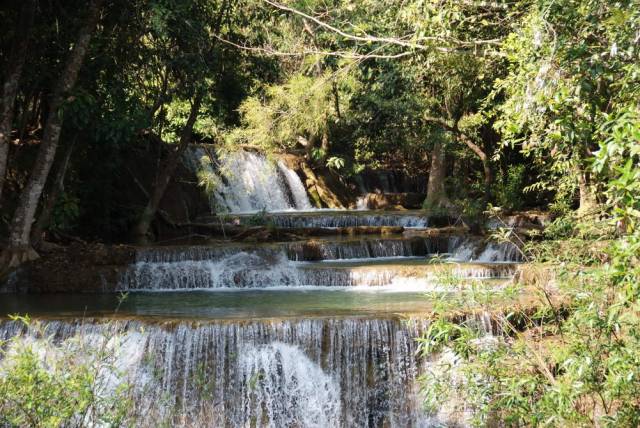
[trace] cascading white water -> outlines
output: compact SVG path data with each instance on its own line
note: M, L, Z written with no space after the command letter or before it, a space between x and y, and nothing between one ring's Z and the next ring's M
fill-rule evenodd
M445 246L437 241L416 240L412 241L391 239L380 241L324 242L260 246L251 248L244 246L213 249L209 247L187 247L181 252L174 249L158 247L142 251L137 257L139 261L132 265L124 275L118 288L122 290L175 290L231 288L261 288L291 286L304 287L318 287L385 286L433 288L442 274L449 273L461 279L502 279L510 277L515 271L514 264L431 264L424 262L404 267L401 262L408 257L423 256L439 251ZM296 260L320 260L315 263L294 261ZM382 263L377 258L390 257ZM339 258L352 263L338 263Z
M262 288L272 286L278 286L299 285L298 269L285 257L284 252L275 253L247 252L241 251L213 260L186 260L171 262L138 262L130 268L122 280L119 288L126 290L162 290L205 289L229 287L240 288Z
M359 196L356 200L356 209L359 210L367 210L368 208L368 204L367 197L365 196Z
M510 261L522 261L522 254L517 246L512 243L489 243L478 257L476 261L483 262L498 262L507 260Z
M361 239L343 240L325 240L297 241L286 244L286 250L291 260L302 261L334 260L380 258L415 257L424 257L431 254L444 253L448 252L448 238L429 238L415 237L410 239L402 238Z
M118 375L121 382L133 382L132 404L137 426L186 426L329 427L382 426L397 427L430 426L436 422L423 412L416 381L421 371L421 359L416 356L416 338L425 330L427 323L419 320L367 319L314 319L304 320L194 323L190 321L167 325L134 321L100 324L85 320L83 324L55 321L47 322L47 330L58 344L73 343L90 338L92 347L100 347L100 339L108 341L117 336L126 346L115 348L114 375ZM27 333L20 324L9 321L0 323L0 339Z
M449 249L452 259L459 261L473 261L481 263L508 262L518 262L522 261L522 254L519 249L515 244L507 242L500 243L492 242L486 243L477 238L470 238L461 236L452 238L450 242Z
M297 173L286 166L284 162L280 160L278 163L278 167L285 178L294 201L294 207L298 210L310 210L313 208L309 200L306 190L301 181Z
M241 400L246 403L250 413L258 415L255 422L256 426L286 427L291 426L318 427L338 426L340 422L341 410L339 382L323 371L321 366L313 361L299 348L293 345L280 342L273 342L268 344L243 346L240 348L239 369L239 376L252 386L246 389Z
M214 191L214 196L219 206L224 207L230 212L243 212L263 210L274 211L294 208L287 196L282 180L275 167L263 157L253 153L245 152L237 152L222 159L219 173L222 177L222 185Z
M286 228L328 228L347 227L370 226L394 226L408 228L427 228L429 224L428 217L421 213L413 213L409 212L397 213L340 213L320 214L316 213L310 214L287 213L270 215L268 216L270 223L277 227Z
M383 257L416 257L442 252L446 247L458 261L469 261L475 259L475 254L480 254L480 261L492 262L517 260L517 250L503 244L493 244L483 247L481 241L452 237L447 240L418 238L411 240L387 239L381 240L328 241L303 242L253 247L241 246L219 247L158 247L142 250L137 255L138 262L131 266L123 278L119 287L123 290L172 290L226 288L257 288L291 286L369 286L404 285L432 287L440 270L405 270L401 267L370 266L366 268L315 265L295 262L305 260L329 260L357 259L362 263ZM462 278L506 278L513 274L514 267L510 265L498 266L447 266L453 275Z
M216 168L212 167L212 162L200 162L203 157L208 158L208 154L200 148L195 147L186 157L186 164L196 172L204 170L209 181L213 182L213 195L212 199L217 209L231 213L252 212L264 210L268 211L305 210L311 209L311 205L303 185L298 175L282 162L275 164L269 161L265 156L253 152L241 151L225 154L219 160Z

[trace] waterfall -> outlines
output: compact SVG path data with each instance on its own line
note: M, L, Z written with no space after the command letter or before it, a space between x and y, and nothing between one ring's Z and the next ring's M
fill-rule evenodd
M284 176L294 200L295 208L298 210L310 210L313 208L309 200L306 190L301 181L297 173L286 166L283 161L279 160L278 163L278 167L280 171Z
M425 238L415 237L407 239L390 238L372 239L338 240L315 240L291 242L285 246L290 260L303 261L338 260L380 258L419 257L425 257L431 254L448 252L448 237Z
M122 280L118 288L126 290L170 290L224 288L228 287L239 288L262 288L272 286L280 286L295 285L299 283L297 270L282 252L276 254L240 251L214 260L186 260L171 262L138 262L131 267Z
M492 242L487 245L477 259L480 262L488 262L511 261L522 261L522 255L516 245L512 243L494 243Z
M416 338L428 324L419 320L367 319L308 319L274 321L147 323L136 321L113 321L107 324L85 320L84 323L55 321L45 322L47 331L60 344L91 340L90 347L99 347L100 339L109 341L118 336L123 346L116 348L113 376L119 375L121 382L133 382L132 411L139 418L137 426L262 426L334 427L373 426L405 427L437 425L423 411L416 381L422 370L422 359L416 356ZM0 338L33 334L15 322L0 322Z
M410 241L389 239L385 241L365 240L349 242L299 243L250 247L244 246L221 248L216 251L209 247L188 247L181 252L170 248L164 250L158 247L140 252L137 256L138 261L129 267L118 286L119 290L172 290L238 288L300 287L369 287L392 286L400 288L419 287L433 290L440 275L448 273L460 279L502 279L510 277L515 271L514 264L429 263L414 256L418 255L425 256L445 247L443 242L415 239ZM404 264L409 256L414 262L408 265ZM319 260L313 262L295 260Z
M205 260L217 260L237 253L243 251L242 247L238 246L167 246L163 247L151 247L141 248L136 251L136 262L141 263L162 263L181 262Z
M146 247L137 249L135 257L137 263L165 263L207 260L211 261L218 260L242 252L259 253L265 257L278 258L283 250L291 261L311 261L411 257L425 257L429 255L450 252L450 243L456 239L448 237L376 238L363 238L345 239L319 239L279 243L257 244L232 244L212 246L166 246Z
M226 208L229 212L243 212L265 210L284 210L294 208L288 199L284 184L275 167L262 156L247 152L237 152L222 159L222 164L219 171L223 184L213 192L218 206Z
M302 182L295 172L289 168L281 161L276 164L271 162L263 155L252 152L242 151L228 153L221 157L216 168L212 167L211 162L200 162L203 157L209 157L203 149L195 147L185 157L185 164L195 172L204 171L213 188L212 201L218 208L230 213L253 212L264 210L268 211L305 210L311 209L311 205Z
M368 199L366 195L364 196L359 196L356 200L356 209L359 210L367 210L368 208Z
M474 261L482 263L507 262L522 262L522 255L519 249L515 244L508 242L503 242L499 243L493 242L484 243L480 238L458 236L451 238L449 245L449 252L453 260L462 261Z
M411 212L374 214L353 212L349 213L336 212L330 213L324 213L323 212L302 214L294 213L285 213L268 215L268 219L274 226L282 228L328 228L370 226L378 227L381 226L395 226L407 228L427 228L429 223L427 217L422 213ZM240 217L241 222L250 217Z
M245 389L242 399L243 403L248 403L249 413L260 415L256 420L256 426L271 425L277 427L293 426L316 427L338 426L341 412L340 403L340 387L338 381L322 370L321 366L313 361L298 347L280 342L275 342L265 345L241 347L239 362L239 377L249 383L253 387Z

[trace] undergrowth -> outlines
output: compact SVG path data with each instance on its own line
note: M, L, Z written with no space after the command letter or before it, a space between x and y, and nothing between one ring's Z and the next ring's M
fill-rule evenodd
M494 335L478 330L475 324L448 320L443 313L419 341L422 354L431 361L422 382L427 407L436 412L439 408L442 417L482 426L496 424L510 426L597 426L634 427L640 425L640 274L640 232L617 237L610 223L570 224L566 218L561 218L548 227L543 238L528 242L521 248L531 262L552 266L555 272L555 281L545 289L540 288L541 307L533 314L503 313L493 314L498 334ZM557 304L560 295L564 304Z

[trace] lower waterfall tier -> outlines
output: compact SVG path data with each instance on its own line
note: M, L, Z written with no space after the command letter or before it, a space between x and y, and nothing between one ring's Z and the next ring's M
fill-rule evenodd
M427 321L383 319L302 319L274 321L146 323L135 321L54 321L44 322L47 332L58 346L78 346L78 355L105 345L114 352L113 371L103 374L112 388L122 383L132 385L133 411L139 419L138 426L212 426L381 427L433 426L439 422L423 412L416 380L427 363L416 355L416 339L427 326ZM0 339L29 334L37 345L37 334L15 321L0 322ZM478 328L483 328L483 320L479 319Z

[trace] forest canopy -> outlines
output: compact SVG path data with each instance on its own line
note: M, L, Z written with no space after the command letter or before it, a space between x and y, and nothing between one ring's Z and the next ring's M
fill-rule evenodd
M1 12L5 30L0 39L3 82L0 170L5 233L17 259L32 257L31 246L50 228L112 241L146 235L182 154L190 143L208 143L220 152L251 146L269 153L300 152L317 168L326 168L346 184L366 169L394 169L429 178L424 208L482 213L488 203L510 209L544 206L561 213L578 208L581 213L622 210L624 227L631 228L639 206L621 180L632 186L638 165L639 9L636 1L607 2L594 0L538 1L286 2L237 0L40 2L33 0L11 2ZM130 159L154 141L169 146L169 154L155 154L156 177L146 203L124 204L115 197Z

